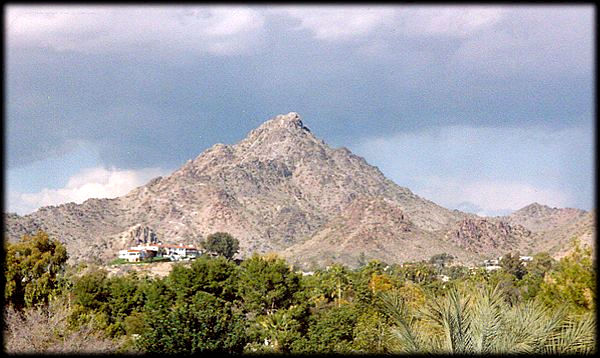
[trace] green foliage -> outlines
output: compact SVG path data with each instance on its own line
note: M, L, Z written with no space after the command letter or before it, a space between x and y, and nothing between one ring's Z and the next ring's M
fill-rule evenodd
M78 278L75 278L73 289L74 303L79 305L88 310L103 310L107 307L110 294L108 283L107 272L104 270L93 270L93 271L85 274Z
M508 253L500 260L500 266L508 273L515 276L519 281L527 272L527 268L526 270L524 263L520 259L518 254L512 255L514 254Z
M255 324L256 337L254 338L259 342L268 342L268 347L262 347L262 352L289 353L292 351L292 345L302 337L306 333L307 321L309 313L306 305L293 305L286 309L280 309L273 313L256 317Z
M241 269L239 283L239 293L243 301L245 309L256 314L268 314L297 303L295 295L299 291L300 285L300 275L292 271L285 261L279 258L264 258L256 255L251 258L244 261L241 265Z
M590 248L581 248L579 242L575 241L573 244L573 249L570 255L563 257L556 266L555 270L548 272L545 276L540 288L538 296L545 304L551 307L566 306L573 312L578 314L588 312L595 310L596 287L596 273L591 250Z
M395 266L392 273L402 281L408 280L418 284L427 285L431 284L437 280L437 274L436 270L433 266L428 264L424 262L418 262L414 263L406 263L401 266Z
M302 276L277 255L254 256L237 265L225 257L201 257L188 264L175 264L167 278L152 278L135 274L112 276L93 266L80 265L56 272L54 288L47 293L50 303L61 302L61 337L90 337L125 352L189 353L196 352L253 353L453 353L479 354L528 353L593 353L595 348L595 269L590 250L574 247L572 254L556 262L547 254L538 254L524 266L516 256L507 255L503 269L491 272L454 265L449 267L450 255L440 254L428 261L389 266L375 259L354 270L338 264L315 271L313 275ZM12 248L9 280L6 285L13 291L7 296L16 301L18 267L36 267L25 257L36 256L38 262L53 256ZM21 289L23 306L27 297L38 297L24 294L24 284ZM440 281L439 274L450 276L449 282Z
M136 275L132 274L124 277L115 277L110 279L107 286L110 294L108 299L111 315L115 321L120 322L124 320L129 315L134 311L141 308L146 300L139 280Z
M348 298L349 294L352 290L352 276L348 269L339 264L335 264L322 271L317 271L314 276L316 283L314 287L314 295L321 297L327 302L333 302L338 306L344 303L348 302Z
M595 321L590 316L575 323L559 310L550 310L533 301L511 305L506 302L502 289L498 286L481 286L474 285L457 288L451 288L445 296L431 297L426 307L414 316L408 315L401 305L388 301L388 308L396 322L395 332L399 351L417 353L459 353L476 354L517 353L569 353L582 352L589 353L594 350Z
M354 350L352 345L354 334L354 328L357 322L358 314L354 306L350 304L344 304L338 307L336 306L320 312L311 318L309 328L306 336L296 341L292 345L293 353L348 353Z
M445 253L440 253L442 254L438 254L434 255L430 258L429 263L439 268L443 268L447 266L453 261L455 257L449 254Z
M187 302L178 302L172 307L163 307L157 310L151 309L152 304L144 311L146 327L136 343L140 350L151 353L166 353L173 354L207 352L241 353L247 341L245 321L244 317L233 310L231 304L208 293L199 291ZM155 303L159 306L163 303Z
M213 294L217 297L230 301L238 298L237 293L238 267L232 262L222 257L215 258L205 257L199 257L188 267L180 264L174 266L167 279L168 284L170 288L176 295L180 299L193 296L199 290Z
M533 256L533 260L527 264L527 274L525 274L518 284L519 285L519 289L524 300L529 300L534 298L538 295L546 273L550 271L556 265L556 261L547 253L540 253Z
M146 326L143 313L136 311L134 311L124 319L123 323L126 334L130 335L137 334L142 334L146 328Z
M109 265L118 265L127 264L128 262L128 260L123 258L117 258L111 261L110 261Z
M227 233L223 232L217 232L209 235L203 245L205 249L209 251L214 252L225 257L225 258L230 259L239 251L239 241L231 235Z
M5 302L17 309L21 309L42 304L47 304L50 298L57 294L61 287L61 274L64 270L65 264L68 258L66 249L59 241L52 239L44 231L39 231L35 236L24 235L18 243L5 243L6 256L4 269L5 287Z
M357 320L356 324L353 331L353 341L352 345L354 350L363 353L388 353L390 349L390 331L389 326L383 314L379 312L376 309L372 308L361 313Z

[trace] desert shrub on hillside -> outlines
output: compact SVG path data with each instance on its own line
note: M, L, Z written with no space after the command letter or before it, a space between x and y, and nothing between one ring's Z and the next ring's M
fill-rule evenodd
M7 353L12 354L63 353L114 353L120 350L122 342L112 340L104 336L102 332L95 329L92 322L73 329L69 329L68 318L70 313L67 302L61 301L54 301L47 307L32 307L20 312L11 307L4 307L4 348Z

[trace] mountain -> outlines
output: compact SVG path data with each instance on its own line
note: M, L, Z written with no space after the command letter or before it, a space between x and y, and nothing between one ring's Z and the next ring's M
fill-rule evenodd
M446 241L451 242L462 248L475 253L482 253L489 256L496 257L510 251L522 251L525 245L531 242L533 238L531 231L521 225L507 222L507 221L490 218L478 218L466 218L455 224L445 233L444 237Z
M583 210L572 208L552 208L548 206L537 203L533 203L525 207L516 211L508 216L500 219L513 224L521 225L532 232L533 245L537 251L546 251L552 253L557 257L563 256L570 251L570 243L573 238L578 238L584 246L590 246L595 249L595 211L587 212Z
M108 259L141 235L143 241L151 237L164 242L183 243L197 242L215 231L227 231L240 240L240 252L243 257L255 252L278 252L301 265L341 262L355 266L359 257L378 258L390 263L429 258L433 254L450 252L464 262L476 262L489 253L520 248L524 242L530 242L523 216L487 218L447 209L421 197L387 179L379 170L345 148L331 148L313 134L295 112L269 119L235 145L216 144L166 177L159 177L121 197L110 199L90 199L81 204L70 203L42 208L28 215L5 214L5 235L10 241L41 228L64 242L73 260Z
M301 267L323 267L336 262L352 266L360 264L361 256L368 260L377 259L390 263L429 259L432 255L442 253L449 253L457 257L461 262L476 262L479 255L473 254L439 238L435 231L430 231L416 225L412 219L411 214L418 216L418 212L407 213L397 202L385 198L361 196L356 198L315 232L310 239L287 248L282 255L290 261Z

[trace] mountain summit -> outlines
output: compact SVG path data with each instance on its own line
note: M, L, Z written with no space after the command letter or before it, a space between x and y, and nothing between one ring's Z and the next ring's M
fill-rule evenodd
M272 251L280 252L292 262L302 266L325 265L336 261L355 266L359 257L379 258L389 263L423 259L442 252L453 254L465 262L472 262L485 256L534 244L534 236L517 222L504 218L482 218L455 210L449 210L421 197L387 179L379 170L345 148L334 149L313 135L296 112L291 112L268 120L235 145L216 144L185 164L169 176L156 178L121 197L110 199L90 199L79 205L72 203L42 208L32 214L21 216L7 213L5 233L9 240L14 240L23 234L42 229L65 242L73 260L96 258L107 260L136 236L131 234L133 228L140 227L163 242L196 242L217 231L227 231L239 239L241 256Z

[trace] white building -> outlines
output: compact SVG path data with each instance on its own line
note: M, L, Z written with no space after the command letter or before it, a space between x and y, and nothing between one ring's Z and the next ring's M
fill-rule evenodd
M145 258L148 257L148 253L143 250L127 249L123 250L119 250L119 258L124 259L125 259L130 262L136 262L140 261Z
M195 258L200 256L200 251L196 248L192 246L180 244L179 245L169 244L157 244L158 248L162 248L165 256L169 257L173 260L177 261L186 258Z
M177 261L183 259L192 259L200 256L201 252L193 246L181 244L177 245L173 244L166 244L159 243L155 244L141 244L131 247L128 250L119 250L119 258L126 259L131 262L136 261L140 261L145 258L154 257L168 257L172 260Z
M484 268L488 271L493 271L497 270L501 268L501 266L493 265L484 266L486 267Z

